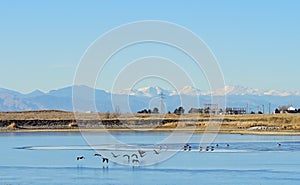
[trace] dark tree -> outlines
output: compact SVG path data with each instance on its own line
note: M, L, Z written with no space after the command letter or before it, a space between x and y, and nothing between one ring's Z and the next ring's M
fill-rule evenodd
M279 114L280 112L280 111L277 107L275 110L275 114Z
M145 109L140 111L139 111L136 113L143 114L148 114L149 112Z
M212 111L210 111L210 107L208 107L204 109L204 113L207 114L208 114Z
M184 114L184 110L185 111L183 107L180 106L180 107L174 110L174 113L178 115L180 115Z
M154 109L153 107L152 113L154 114L158 114L159 113L159 109L155 107Z

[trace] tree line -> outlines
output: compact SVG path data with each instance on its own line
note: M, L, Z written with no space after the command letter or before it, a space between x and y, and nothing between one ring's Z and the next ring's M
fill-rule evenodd
M140 111L139 111L136 113L143 114L158 114L160 113L158 108L156 107L151 110L152 109L144 109ZM181 106L177 108L173 111L174 114L181 115L185 113L185 109ZM168 113L169 114L171 114L170 110Z

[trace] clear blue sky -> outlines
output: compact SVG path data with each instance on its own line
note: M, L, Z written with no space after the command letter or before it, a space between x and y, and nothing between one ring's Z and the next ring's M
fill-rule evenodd
M227 85L239 85L256 88L265 89L290 90L300 90L298 75L300 64L300 2L295 0L281 1L277 0L255 1L173 1L150 1L146 2L136 1L61 1L51 0L47 1L29 0L25 1L9 0L1 0L0 5L0 87L16 90L23 92L28 92L38 89L46 91L72 85L75 72L80 59L89 45L102 34L117 26L130 22L144 20L158 20L169 21L183 26L194 32L207 43L215 55L222 69Z

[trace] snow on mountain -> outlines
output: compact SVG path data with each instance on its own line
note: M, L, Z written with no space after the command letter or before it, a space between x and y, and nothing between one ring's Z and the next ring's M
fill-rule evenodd
M196 96L203 95L201 96L211 95L218 96L229 95L246 96L244 95L263 96L300 96L300 91L294 91L296 92L288 91L268 90L264 91L259 89L240 86L226 86L223 88L212 91L201 91L200 89L190 86L186 86L181 89L177 91L166 90L157 86L153 87L147 87L135 89L127 89L120 91L115 94L118 94L136 96L140 96L151 97L160 95L162 93L167 96L178 95L183 95Z
M167 90L157 86L153 86L155 87L146 87L135 89L125 89L118 92L116 92L116 94L129 95L134 96L138 96L153 97L158 96L161 94L166 95L164 96L182 95L188 95L193 96L200 95L201 93L200 89L190 86L186 86L181 89L177 90L179 91L173 90Z
M266 95L281 96L286 96L293 95L289 92L285 91L286 92L282 92L275 90L270 90L266 91L262 94Z
M156 96L161 94L166 95L166 96L170 94L170 91L168 90L163 89L157 86L153 87L149 87L143 88L138 89L139 92L143 92L144 95L150 97Z
M190 86L186 86L184 87L178 91L178 94L187 95L194 96L201 95L201 93L200 89Z
M152 97L159 96L161 94L168 96L172 94L172 91L166 90L160 87L156 86L152 87L146 87L135 89L126 89L115 93L118 94L126 95L137 96Z
M257 96L263 95L263 91L259 90L260 89L256 89L240 86L226 86L223 88L219 89L212 92L211 93L211 94L216 96L231 95L237 95L241 96L246 95L259 95Z
M71 86L44 93L38 90L28 94L24 94L6 89L0 88L0 111L10 111L52 109L71 111L73 110L72 95L72 88L77 88L81 95L80 100L84 106L86 105L83 110L90 110L89 105L97 104L97 111L101 112L114 111L113 107L118 106L123 112L138 111L149 107L151 102L153 103L153 98L159 98L161 93L165 96L164 100L166 104L167 110L172 111L180 105L181 105L181 98L185 97L185 109L189 109L192 107L199 107L194 104L199 100L200 103L210 102L210 95L221 95L225 93L228 96L226 102L228 106L242 107L248 105L256 108L259 105L267 105L272 102L272 110L281 105L291 105L298 107L300 106L300 91L289 91L267 90L267 91L239 86L225 86L225 88L219 89L212 92L208 91L200 91L199 89L189 86L184 87L178 90L167 90L157 86L153 87L147 87L135 89L126 89L117 93L112 93L84 86ZM95 102L90 99L86 95L91 93L95 94ZM125 98L123 97L130 94L130 98Z
M247 95L260 96L282 96L280 97L287 96L300 96L300 91L294 91L296 92L288 91L269 90L264 91L259 89L251 88L240 86L225 86L224 88L216 90L212 92L210 92L211 94L216 96L229 95L234 95L243 96Z

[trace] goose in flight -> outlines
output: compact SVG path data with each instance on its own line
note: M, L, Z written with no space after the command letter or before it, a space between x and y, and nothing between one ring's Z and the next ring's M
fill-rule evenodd
M146 154L146 152L141 150L138 150L138 152L140 156L140 157L144 157Z
M94 156L101 157L102 157L102 162L105 163L105 162L108 163L109 159L102 156L101 154L97 153L95 154L94 155Z
M127 157L128 159L128 164L130 161L130 156L126 154L124 155L123 156L123 157Z
M104 164L105 162L108 163L109 159L108 158L104 158L103 156L102 161Z
M83 156L79 156L78 155L77 160L82 160L86 158Z
M134 157L138 159L138 155L136 154L132 154L131 157L133 158Z
M156 150L155 149L153 150L156 155L157 155L161 154Z
M112 152L111 153L114 158L120 157L119 156L121 155L117 155Z
M139 160L138 159L134 159L133 158L132 163L139 163Z

